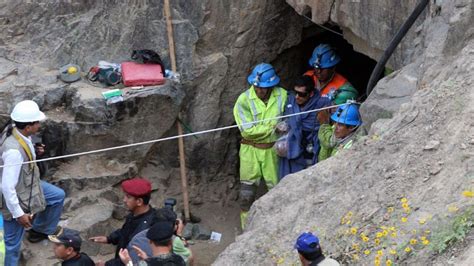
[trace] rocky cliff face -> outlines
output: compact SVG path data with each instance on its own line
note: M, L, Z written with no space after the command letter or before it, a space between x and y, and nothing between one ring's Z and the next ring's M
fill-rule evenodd
M299 43L308 21L297 13L309 16L317 23L337 24L355 49L377 59L399 26L418 1L390 1L382 4L378 1L265 1L197 1L171 1L178 70L181 75L181 84L169 83L143 92L129 94L122 103L106 106L100 94L104 89L82 81L69 85L56 80L57 69L67 63L78 63L85 71L100 60L119 62L129 59L132 49L152 49L158 52L169 66L168 44L162 1L82 1L4 1L0 3L0 122L4 123L15 103L25 99L34 99L48 115L44 135L49 155L58 155L129 143L176 134L174 125L178 113L182 113L183 121L195 131L233 124L231 109L237 96L246 89L246 77L253 66L262 61L272 62L283 52ZM290 244L299 232L317 227L326 230L327 251L341 257L340 249L330 241L338 228L333 221L357 204L361 207L352 211L362 217L380 219L383 204L393 204L401 194L410 198L412 204L424 210L426 202L433 201L429 213L441 212L447 202L456 203L460 211L470 203L455 197L472 174L472 144L469 139L473 120L466 116L472 94L469 66L472 70L472 2L459 0L454 3L436 0L421 16L395 53L389 66L399 70L381 82L364 106L364 117L368 126L381 117L395 119L376 122L372 128L372 136L361 141L345 159L335 158L303 173L290 177L254 206L248 231L222 255L216 264L265 264L275 262L275 252L287 253L294 259ZM123 179L138 172L141 165L152 157L161 171L156 172L161 186L167 186L171 174L168 168L177 166L176 145L173 141L61 162L55 166L53 179L67 191L69 197L65 210L70 225L90 234L108 230L121 215L114 187ZM203 187L211 181L233 182L237 171L237 131L223 131L218 133L186 139L186 152L191 178ZM291 55L277 65L282 75L290 73ZM215 194L234 196L232 184ZM108 253L87 245L87 251L103 254ZM429 196L432 191L446 196L439 200ZM448 189L442 181L447 179L452 180ZM447 160L446 153L457 155ZM421 187L430 193L420 193Z
M346 264L370 264L389 260L393 263L420 265L434 263L441 265L448 263L467 265L471 264L472 237L467 237L452 255L435 258L448 239L452 239L453 230L463 229L467 233L473 222L473 154L474 150L472 104L474 97L472 73L474 69L473 5L470 0L436 4L431 3L431 8L419 22L420 43L415 51L420 57L403 57L407 45L416 45L415 39L408 37L398 54L406 66L382 80L362 108L363 115L371 122L384 115L379 107L397 106L388 118L373 123L370 135L361 138L354 147L307 170L287 177L276 187L253 205L246 231L216 259L215 265L260 265L275 264L292 265L299 262L292 244L302 231L313 231L322 239L321 244L326 253ZM333 1L330 9L328 1L288 1L297 7L307 5L313 10L313 20L325 22L328 17L345 25L354 33L361 30L349 23L353 16L342 18L337 14L347 13L347 5L355 6L351 12L357 14L359 1ZM359 15L356 24L369 23L362 29L373 29L377 32L384 31L385 23L370 24L376 19L371 16L383 16L384 11ZM387 41L376 41L380 36L371 36L371 46L376 47ZM360 7L371 8L370 1L361 1ZM391 6L390 14L404 12ZM330 16L319 17L319 11L326 11ZM401 6L412 4L403 0Z
M1 78L4 103L1 107L1 112L5 118L14 104L23 99L35 97L46 111L63 106L72 116L69 120L73 122L101 123L105 119L101 113L106 113L100 99L101 89L79 84L69 86L57 81L55 77L57 68L68 63L77 63L85 70L103 60L118 62L128 60L133 49L152 49L158 52L169 67L167 34L163 10L163 1L139 1L135 3L84 1L65 2L48 1L44 3L6 1L2 6L0 13L2 74ZM246 89L245 77L253 66L262 61L271 61L286 48L296 45L300 40L304 20L282 1L173 1L172 7L177 63L183 85L170 93L171 103L178 108L173 110L157 110L156 119L166 124L157 124L157 128L133 130L134 126L119 131L125 136L103 143L102 147L116 142L125 143L159 137L170 130L178 109L184 112L184 121L195 131L230 124L233 120L230 108L239 94ZM205 173L209 177L224 171L236 172L233 167L236 154L234 143L235 132L225 131L214 135L203 136L189 141L187 146L190 168L198 170L206 165ZM89 149L96 146L96 140L77 135L70 132L64 153ZM127 100L119 109L143 110L147 107L141 103L132 103ZM99 128L104 136L118 131ZM88 87L85 97L80 96L83 87ZM98 101L89 108L86 101ZM107 120L120 120L112 114ZM125 117L125 124L136 119ZM157 102L152 105L164 106ZM181 103L182 95L186 96Z
M182 113L183 121L195 131L233 124L231 108L237 96L247 88L246 76L255 64L275 59L282 51L299 43L305 20L283 1L171 1L178 71L181 75L181 84L168 83L143 92L131 91L123 102L107 106L101 95L104 89L84 81L68 85L56 79L58 67L68 63L77 63L85 72L100 60L118 62L129 60L132 49L151 49L158 52L169 67L168 43L162 1L85 1L4 1L0 3L0 123L5 123L15 103L25 99L34 99L46 113L49 118L44 127L44 139L50 156L66 154L142 141L176 134L175 123L178 113ZM120 200L114 187L123 179L136 174L141 166L151 158L159 169L168 169L155 172L161 201L172 179L169 168L178 166L176 142L166 142L55 163L49 178L66 190L68 198L63 219L67 218L68 226L77 227L87 235L107 232L118 216L112 210L119 209ZM223 131L186 140L186 151L191 180L205 189L210 181L221 180L223 191L212 191L197 198L199 188L191 191L191 199L201 203L211 196L227 203L227 197L234 199L233 185L237 161L237 131ZM94 246L86 246L85 250L93 255L106 254L111 250L99 250ZM92 212L101 212L100 216L87 217ZM36 253L32 252L28 257L31 262Z
M378 1L368 0L353 0L349 1L329 0L322 1L306 0L299 1L293 0L286 1L299 13L303 15L308 16L316 23L322 25L326 23L330 24L337 24L342 30L345 39L353 45L355 50L365 54L374 59L378 60L394 35L400 26L412 11L418 1L411 0L401 1L388 1L382 4ZM410 31L399 46L389 62L389 67L397 69L411 61L417 48L420 48L420 40L419 35L421 22L428 16L429 12L426 11L420 15L420 20L412 27L416 29Z

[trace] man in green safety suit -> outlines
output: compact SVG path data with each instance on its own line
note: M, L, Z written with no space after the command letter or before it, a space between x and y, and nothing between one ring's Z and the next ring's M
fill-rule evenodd
M242 138L239 156L240 156L240 179L241 185L240 189L239 202L241 209L241 221L242 229L244 228L248 211L255 200L257 188L262 178L265 180L268 190L272 188L278 183L278 175L277 171L278 167L277 155L272 147L277 139L274 129L279 120L276 119L254 123L251 122L266 119L270 119L282 115L287 98L287 94L286 90L278 86L280 79L272 65L265 63L261 63L255 67L247 79L251 87L240 95L234 107L233 111L236 122L239 126Z
M356 130L362 123L359 111L358 105L353 103L349 103L345 105L339 106L337 110L329 118L329 111L325 110L318 112L317 118L321 125L318 134L320 145L320 149L318 157L318 160L321 161L337 154L342 149L349 149L352 145ZM335 124L331 126L329 123L330 118Z

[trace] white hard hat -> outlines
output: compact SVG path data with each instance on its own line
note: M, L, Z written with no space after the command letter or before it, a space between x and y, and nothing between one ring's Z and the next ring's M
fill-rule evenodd
M13 121L26 123L29 122L34 122L44 120L46 117L44 113L40 111L39 107L38 106L34 101L30 100L24 100L15 105L11 114L11 118Z

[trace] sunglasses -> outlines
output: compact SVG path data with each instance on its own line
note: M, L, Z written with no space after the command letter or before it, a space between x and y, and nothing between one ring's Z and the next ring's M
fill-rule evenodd
M301 92L294 90L295 94L300 97L307 97L309 94L309 92Z

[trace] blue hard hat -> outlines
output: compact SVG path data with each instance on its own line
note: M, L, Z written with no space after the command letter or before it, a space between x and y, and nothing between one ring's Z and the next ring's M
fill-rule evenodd
M352 126L358 126L362 124L358 105L354 104L345 104L347 105L339 106L335 113L332 114L331 117L332 120L337 123Z
M251 85L262 88L270 88L275 86L279 84L280 80L273 66L267 63L261 63L256 66L248 77L247 80L249 83Z
M330 68L334 66L339 63L341 59L340 58L335 52L333 48L327 44L319 44L314 50L311 57L308 62L311 67L324 69L325 68Z
M298 250L298 252L307 253L311 253L316 251L320 248L319 241L318 237L314 235L310 232L303 232L298 238L294 246L294 248Z

